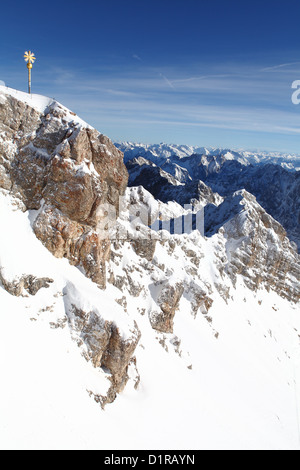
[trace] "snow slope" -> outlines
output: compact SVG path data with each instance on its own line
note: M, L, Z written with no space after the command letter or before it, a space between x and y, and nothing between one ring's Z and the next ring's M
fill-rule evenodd
M33 231L37 221L46 229L43 241L47 247L65 239L71 243L72 255L87 239L76 238L78 228L65 226L63 219L41 219L47 200L44 177L51 186L58 175L48 171L37 181L37 164L44 170L55 153L61 151L59 176L66 191L62 194L57 186L48 195L48 213L71 209L55 203L78 202L100 194L98 186L89 186L90 178L81 181L80 191L72 192L74 180L68 172L69 164L78 166L79 177L96 173L91 161L104 161L97 174L110 189L110 200L116 193L113 186L114 178L126 186L127 176L121 157L108 139L83 129L88 126L69 110L48 98L29 95L1 86L0 105L4 125L1 136L0 175L3 187L0 191L0 325L2 333L0 344L0 449L186 449L300 449L299 430L300 327L299 306L300 291L299 258L281 226L258 203L254 196L243 190L229 196L220 197L203 183L188 180L188 173L175 166L176 176L187 180L187 185L206 206L207 238L192 226L191 210L169 199L174 190L179 196L185 184L159 167L161 161L145 165L157 175L153 184L165 190L166 202L158 201L141 186L127 188L119 217L110 230L111 242L104 264L93 263L100 247L87 247L87 258L107 282L99 289L96 283L87 278L82 264L54 257L36 237ZM231 168L244 164L235 161L233 153L209 155L209 150L203 149L207 170L213 174L223 166ZM20 101L28 103L42 115L36 134L34 115L28 132ZM170 219L175 223L189 213L189 233L173 236L166 228ZM185 160L191 148L184 146L170 149L162 143L156 150L162 149L167 157L177 152L177 160ZM37 199L30 203L15 183L15 171L19 167L18 182L30 199L32 186L37 183ZM76 152L71 151L69 126L83 128L75 136ZM93 147L96 160L81 161L98 141L100 150ZM28 119L36 113L26 107L25 112ZM69 252L52 250L58 256L67 256ZM142 220L151 208L153 219ZM31 147L37 137L37 151ZM135 169L138 176L141 168L139 164ZM153 220L159 223L151 230Z
M300 250L300 234L299 230L300 204L299 194L300 186L300 173L296 171L290 171L278 164L249 164L241 163L240 159L228 156L228 151L226 154L212 155L205 155L195 154L185 157L174 156L165 160L159 157L159 166L142 157L136 158L126 163L130 175L129 182L130 186L142 185L157 198L165 202L173 200L181 204L189 203L191 199L196 200L206 198L208 202L212 202L212 192L217 193L222 197L232 195L235 191L244 189L253 194L268 213L272 215L285 228L291 241L295 242ZM198 180L202 181L202 190L198 186Z
M41 289L35 296L13 297L0 286L0 323L1 327L0 356L1 389L0 396L0 449L282 449L300 449L297 405L300 399L299 339L300 323L298 306L262 289L255 293L247 289L240 277L227 302L220 296L213 283L220 276L215 263L219 235L206 239L191 236L183 239L179 237L175 255L170 255L163 244L159 244L152 267L142 271L143 261L127 241L115 249L122 262L113 261L110 267L117 274L124 275L124 270L134 268L132 277L146 288L162 275L160 263L176 270L177 278L183 278L188 261L181 247L196 247L204 256L201 262L202 277L213 286L211 296L215 300L208 315L191 315L189 297L183 297L175 317L174 332L166 334L153 331L141 308L147 308L154 299L149 295L138 297L126 295L127 306L125 310L114 300L122 301L122 292L111 284L102 292L77 269L64 260L55 259L34 236L30 225L36 213L24 213L6 191L0 193L0 264L12 277L25 273L51 277L54 281L48 289ZM116 319L126 333L133 320L137 322L142 335L136 354L138 374L134 366L130 371L131 379L124 392L104 412L87 392L104 393L108 385L107 374L101 369L95 369L83 358L66 321L65 305L71 285L78 302L96 305L104 318ZM224 278L224 285L231 284Z

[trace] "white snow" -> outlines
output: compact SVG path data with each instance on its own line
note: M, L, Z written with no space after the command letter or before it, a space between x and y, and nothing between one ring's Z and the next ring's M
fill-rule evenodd
M179 160L190 156L196 154L210 157L223 155L226 160L235 160L244 165L269 163L281 165L285 169L299 171L300 163L300 155L277 152L265 151L250 151L242 149L231 149L221 148L192 146L161 143L162 144L151 144L127 142L115 143L125 155L125 161L139 157L143 157L159 165L163 164L174 156L179 158ZM205 160L203 156L203 164L205 164Z
M66 119L75 123L85 128L91 128L91 126L81 119L81 118L64 106L56 101L55 99L47 97L42 95L34 94L30 94L1 85L0 82L0 103L4 103L7 96L11 96L16 99L28 105L37 111L41 114L46 114L49 107L53 110L56 108L64 111Z
M12 297L0 285L0 374L1 380L0 403L0 449L168 449L172 450L185 449L300 449L298 412L297 405L300 399L300 380L299 345L300 325L299 308L272 293L262 290L255 294L247 289L240 279L227 304L214 289L214 304L209 313L212 323L199 313L196 318L191 315L189 301L183 297L175 317L174 334L154 333L147 316L140 313L142 307L149 308L150 297L130 297L127 313L114 301L123 294L111 285L103 292L67 261L55 259L33 235L28 215L15 206L8 193L3 191L0 195L0 264L11 277L25 273L52 277L54 282L49 289L42 289L33 297ZM68 325L63 328L53 328L53 324L65 320L65 304L74 296L84 309L96 308L105 319L114 319L126 334L135 319L142 333L136 356L141 382L136 391L134 385L135 370L129 370L132 379L114 404L107 406L104 412L87 392L104 393L108 387L107 375L101 370L97 370L81 356L80 350L71 338ZM201 240L193 233L187 241L188 246L198 245L199 253L206 253L200 264L204 278L212 284L215 279L222 281L215 265L216 237ZM176 269L179 278L184 278L186 260L178 247L171 257L159 244L156 261ZM122 262L115 266L116 274L127 267L139 267L140 259L126 242L122 249ZM148 289L159 270L153 268L153 277L135 270L133 277ZM176 353L176 337L182 340Z

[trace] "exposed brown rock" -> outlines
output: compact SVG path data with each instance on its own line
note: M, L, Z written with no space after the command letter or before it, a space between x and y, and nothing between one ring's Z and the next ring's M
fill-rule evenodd
M187 287L186 291L191 303L191 307L194 317L196 317L199 311L199 309L202 314L206 315L212 306L214 301L208 296L206 291L194 282L193 282Z
M124 339L117 326L113 324L111 330L111 334L108 346L102 357L102 366L108 369L112 374L114 387L119 394L124 388L128 380L128 367L141 336L140 332L136 323L135 324L135 330L132 331L132 336L128 339Z
M130 332L130 336L124 337L115 323L103 320L99 313L95 311L86 312L82 309L78 308L75 304L71 304L66 310L70 328L71 328L73 337L76 340L79 347L83 347L87 358L91 360L95 368L101 367L111 374L111 386L106 397L101 397L101 403L111 403L115 398L117 393L120 393L126 385L128 380L128 368L132 360L134 352L140 339L141 334L135 322L134 327Z
M184 287L181 283L177 283L173 286L165 282L155 302L160 306L160 311L154 311L150 312L149 316L150 322L153 328L158 331L166 333L173 333L173 322L176 311L179 307L179 303L184 291Z
M102 366L102 357L105 351L108 346L111 334L111 323L103 320L101 317L94 312L86 312L81 309L77 308L74 303L72 306L72 312L67 312L70 325L73 331L77 336L77 341L79 346L85 344L87 351L88 357L92 362L95 368Z
M299 256L292 247L283 227L260 206L253 195L243 191L241 201L244 206L243 210L224 225L225 233L227 240L227 250L230 256L225 269L235 284L237 275L242 275L245 283L250 289L255 291L261 287L275 291L281 296L295 303L299 301L300 297L299 284L294 281L300 278Z
M140 256L148 261L152 261L155 253L156 246L157 240L139 239L137 239L132 241L132 246L137 255Z
M106 283L105 268L105 262L110 258L110 241L101 239L96 231L89 226L78 223L63 215L58 209L54 209L50 206L45 206L38 216L34 223L33 228L36 235L53 255L59 258L67 258L73 265L83 267L86 275L104 289Z
M5 275L2 269L0 269L0 281L6 291L10 294L17 297L23 296L29 294L33 296L36 295L39 290L43 288L49 288L49 285L55 281L49 278L38 278L32 275L17 276L12 280L8 280ZM26 293L23 292L26 291Z
M29 106L7 95L0 103L0 188L10 190L24 202L27 209L40 209L43 200L43 207L34 225L35 234L56 257L67 257L72 264L83 267L87 275L101 287L105 287L105 262L109 258L110 244L109 240L103 240L96 234L96 228L99 221L99 205L107 203L114 205L117 214L119 209L119 196L123 194L127 185L128 177L127 171L123 163L123 154L117 150L109 139L93 129L86 128L69 120L66 109L54 102L43 116Z

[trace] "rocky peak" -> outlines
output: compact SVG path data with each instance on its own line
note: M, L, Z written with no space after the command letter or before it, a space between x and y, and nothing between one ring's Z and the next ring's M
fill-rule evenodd
M300 189L300 171L295 171L299 166L299 156L285 156L264 154L260 155L253 155L249 152L236 152L223 149L188 149L188 156L183 149L170 147L167 153L161 146L147 147L147 158L145 149L141 146L127 145L118 145L126 153L126 161L130 160L130 156L139 155L152 161L170 174L182 184L178 191L172 193L172 188L164 185L166 193L161 194L162 190L159 186L151 186L145 177L143 183L140 178L137 184L146 184L146 188L155 196L166 202L171 199L180 202L181 195L192 191L191 180L195 183L200 180L222 197L229 196L239 190L245 189L256 197L260 205L279 222L287 232L289 239L297 244L300 251L300 237L299 233L300 217L299 193ZM130 185L135 185L135 169L127 164L130 175ZM148 168L148 174L152 173Z
M172 201L176 201L179 205L192 204L197 205L200 203L205 205L209 203L218 204L224 200L201 180L193 180L185 173L183 168L172 165L169 160L161 168L152 162L141 157L132 160L126 163L127 168L129 172L129 187L142 186L156 198L165 203ZM179 172L179 168L183 171Z
M56 258L66 258L96 284L89 286L90 292L94 291L95 299L103 293L96 287L106 288L106 263L110 258L110 240L99 235L97 228L99 220L99 205L107 203L114 206L117 215L119 210L119 198L127 188L128 174L123 162L123 155L108 138L86 124L76 115L60 104L47 98L30 95L0 87L0 194L2 198L1 215L5 218L10 211L28 212L31 226L36 236ZM86 359L91 361L95 368L104 371L111 385L105 395L95 397L103 406L113 401L118 393L124 388L129 377L128 370L141 335L136 323L123 320L124 309L113 301L108 308L104 292L103 303L98 306L96 301L87 303L86 295L80 292L80 283L72 284L64 280L55 296L63 297L62 317L56 322L50 322L57 328L63 328L67 322L71 335ZM9 262L14 256L11 252L3 256L4 247L0 255L0 286L11 296L24 298L34 296L42 289L50 291L52 285L57 287L59 272L53 271L51 278L43 277L34 272L34 263ZM14 231L15 225L8 222L2 229L5 243L9 233ZM91 282L78 272L74 276L82 276L81 283ZM23 256L22 250L26 250L25 240L19 259ZM24 235L21 228L20 238ZM34 251L30 256L35 257Z
M259 205L255 197L245 190L241 190L228 197L218 207L210 205L205 208L205 227L207 237L218 233L222 236L226 257L226 264L225 269L235 285L238 275L242 275L247 286L252 290L257 290L262 287L276 291L279 295L296 303L300 298L299 285L297 281L300 277L299 256L296 250L291 244L283 227Z
M128 175L123 162L123 155L108 138L89 126L66 108L53 100L38 100L34 97L31 104L29 95L9 91L1 87L0 102L0 186L21 199L28 210L37 210L33 226L36 235L55 256L68 258L72 264L82 267L87 275L101 287L105 287L105 262L109 259L110 244L109 240L101 240L96 232L97 218L97 211L100 205L106 203L112 204L118 213L119 196L123 194L127 185Z

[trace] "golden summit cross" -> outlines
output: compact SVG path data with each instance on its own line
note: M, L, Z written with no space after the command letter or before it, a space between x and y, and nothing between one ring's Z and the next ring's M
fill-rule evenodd
M24 55L25 62L27 62L28 74L28 93L31 94L31 71L36 58L33 52L29 51L26 51Z

